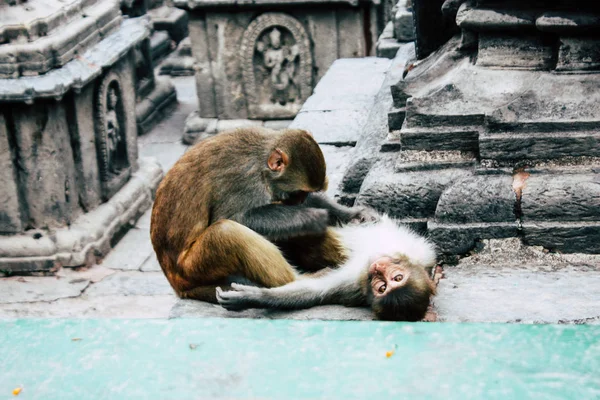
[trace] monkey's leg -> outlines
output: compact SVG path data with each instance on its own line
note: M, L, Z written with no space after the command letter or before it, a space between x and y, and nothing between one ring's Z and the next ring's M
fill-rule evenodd
M348 260L347 251L340 239L338 234L332 229L327 229L324 235L300 237L282 241L276 242L283 254L290 263L305 272L311 272L318 271L324 268L336 268Z
M215 287L224 284L230 276L240 275L264 287L271 287L282 286L295 280L295 272L285 259L277 247L263 237L245 226L230 220L221 220L210 226L198 237L188 249L180 254L178 261L178 265L185 275L186 286L185 290L176 290L180 297L216 302Z

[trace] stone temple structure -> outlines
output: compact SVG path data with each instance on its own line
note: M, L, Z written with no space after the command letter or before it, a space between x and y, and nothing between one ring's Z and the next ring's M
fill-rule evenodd
M403 46L383 77L386 81L370 106L356 105L361 121L332 120L331 114L339 104L320 108L320 114L308 108L324 101L336 89L319 86L293 126L310 128L321 142L344 146L352 143L344 139L323 139L334 129L341 132L361 130L361 135L355 139L354 157L341 186L340 198L344 203L369 205L400 219L429 234L445 255L467 254L482 239L518 237L526 244L538 245L557 252L600 253L600 13L596 5L583 1L549 1L522 0L517 2L416 0L412 3L417 43ZM322 128L323 123L318 118L327 118L328 131Z
M391 12L392 4L389 0L359 2L355 0L268 0L264 1L208 0L175 0L174 5L188 10L191 48L195 64L199 109L197 118L191 118L184 134L184 142L193 142L199 133L212 130L208 127L217 120L239 120L241 124L250 120L289 120L295 116L311 93L314 86L337 58L365 57L375 53L375 43Z
M51 271L60 266L80 266L90 264L109 250L112 237L150 206L153 192L163 174L157 163L147 160L137 160L136 87L140 80L136 73L136 47L147 39L150 31L147 18L123 19L119 1L71 0L4 0L0 5L0 187L0 265L3 271L11 273Z

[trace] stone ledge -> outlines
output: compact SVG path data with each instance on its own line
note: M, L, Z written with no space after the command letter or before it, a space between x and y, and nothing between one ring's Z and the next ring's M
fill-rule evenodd
M359 0L174 0L173 3L176 7L192 10L201 10L206 8L219 7L240 7L247 6L255 8L257 6L273 6L306 5L317 4L315 5L330 4L348 4L352 6L359 6ZM378 4L378 0L371 0L372 3Z
M449 185L440 196L435 213L436 222L465 224L474 223L492 223L513 222L517 218L514 212L516 197L512 187L513 177L509 175L474 175L456 181Z
M518 236L518 221L506 222L482 223L456 224L449 224L439 223L435 221L428 221L428 228L429 236L434 242L441 253L450 255L465 254L475 247L476 241L483 239L494 239L514 237Z
M23 101L30 104L37 98L60 98L71 89L77 92L102 73L103 69L111 66L134 46L149 35L149 21L145 18L136 18L123 21L121 28L87 51L81 56L67 63L61 68L52 70L44 75L9 79L0 79L0 101Z
M152 92L147 95L141 102L136 105L136 118L138 134L139 135L149 131L162 117L171 107L177 105L177 96L174 85L170 80L157 78L155 81L155 87Z
M268 129L279 130L288 128L293 121L289 120L270 120L264 121L260 120L240 119L231 119L233 120L210 118L203 118L199 116L197 111L193 111L187 118L182 139L183 144L193 144L198 141L218 133L234 129L246 127L258 127L263 126Z
M535 133L529 132L525 133L519 132L515 134L509 133L500 133L496 134L482 133L479 137L480 154L482 158L501 161L516 162L526 160L543 160L559 158L569 156L577 156L600 157L600 133L591 131L585 132L543 132Z
M193 76L195 72L195 60L191 52L191 41L189 37L182 40L179 44L175 52L168 56L160 65L159 73L160 75L183 76Z
M69 227L46 232L38 230L22 235L0 237L0 263L3 271L13 273L52 272L54 268L61 266L69 267L93 265L98 257L105 255L110 249L110 242L115 233L135 221L152 203L153 194L162 178L162 170L155 160L141 158L139 162L139 169L122 189L106 203L80 217Z
M107 35L116 30L122 18L119 8L119 2L113 1L99 1L89 6L82 7L81 3L73 10L65 11L65 14L71 14L60 23L52 34L36 38L36 40L24 43L16 42L0 45L0 77L4 78L43 74L53 68L60 67L101 40ZM0 37L3 29L19 28L28 29L21 25L8 25L0 28ZM43 22L34 21L32 23L42 30ZM4 34L10 36L11 31Z
M585 253L600 254L600 221L588 222L574 222L552 221L550 222L526 222L522 224L523 240L530 245L538 245L549 249L556 250L567 253Z
M167 32L161 31L155 31L150 38L150 44L152 60L155 66L156 65L171 52L174 46L172 41L170 37Z
M478 164L476 156L474 152L452 151L429 151L406 150L399 152L397 160L394 168L395 172L403 172L423 170L432 170L454 168L475 168Z
M152 20L154 29L158 31L167 31L171 39L177 43L181 42L184 38L188 36L188 14L183 10L167 6L163 6L147 11Z

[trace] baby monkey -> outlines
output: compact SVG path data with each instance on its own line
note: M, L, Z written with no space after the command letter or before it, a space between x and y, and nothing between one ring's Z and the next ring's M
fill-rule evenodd
M326 269L315 274L299 275L295 281L279 287L264 288L233 283L227 292L217 287L217 300L224 307L230 310L239 310L251 308L299 309L325 304L339 304L349 306L370 306L379 319L388 320L419 321L425 316L431 298L435 293L435 286L425 269L436 264L436 254L434 245L428 240L386 216L382 216L378 221L359 225L348 225L328 228L326 235L328 241L338 241L344 254L345 261L337 269Z

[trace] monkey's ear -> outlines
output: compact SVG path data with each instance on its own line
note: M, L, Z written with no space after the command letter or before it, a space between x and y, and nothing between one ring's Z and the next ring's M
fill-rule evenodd
M269 169L276 172L282 172L289 163L289 158L287 154L283 151L279 149L273 149L267 161Z

